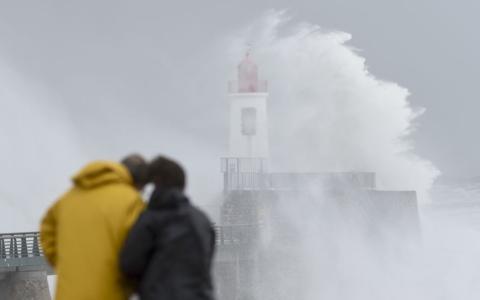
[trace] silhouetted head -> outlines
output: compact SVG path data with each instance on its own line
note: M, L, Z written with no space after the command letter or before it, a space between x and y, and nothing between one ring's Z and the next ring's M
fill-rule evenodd
M131 154L121 160L121 163L127 168L130 173L133 180L133 184L138 190L142 190L148 182L148 165L145 159L141 155L137 154Z
M176 162L163 156L159 156L153 160L150 164L149 169L149 176L151 180L154 184L156 188L174 188L183 191L185 187L186 183L186 176L184 171L182 167Z

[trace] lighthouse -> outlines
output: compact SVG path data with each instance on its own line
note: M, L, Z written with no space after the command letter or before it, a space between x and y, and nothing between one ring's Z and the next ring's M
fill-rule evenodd
M228 94L230 110L229 143L229 156L240 158L268 158L269 154L267 114L267 101L268 95L267 86L267 82L263 80L259 80L258 68L248 51L245 56L238 66L237 71L237 81L229 81L229 94Z

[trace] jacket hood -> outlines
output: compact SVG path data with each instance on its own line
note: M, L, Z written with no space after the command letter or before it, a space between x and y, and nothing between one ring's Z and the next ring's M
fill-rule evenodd
M153 192L150 198L148 205L148 209L154 209L152 210L163 209L171 209L190 202L181 190L177 189L156 188Z
M73 176L72 180L75 186L85 189L90 189L102 185L110 183L121 183L132 184L132 178L128 170L122 164L114 162L108 161L96 161L87 165L83 168L75 175Z

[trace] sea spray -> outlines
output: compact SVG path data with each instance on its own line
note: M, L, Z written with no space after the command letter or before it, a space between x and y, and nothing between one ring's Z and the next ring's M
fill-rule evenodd
M408 90L393 83L380 80L369 73L364 59L348 43L352 37L349 33L325 31L318 26L307 24L291 24L284 12L271 11L262 18L230 39L230 51L232 59L237 59L250 47L254 58L261 67L261 76L270 82L269 111L273 165L280 169L291 171L373 171L377 173L379 189L412 190L418 191L420 202L429 202L428 191L439 171L428 161L416 155L410 135L416 126L415 120L425 111L421 108L414 109L408 98Z
M276 170L300 172L372 171L377 173L377 189L416 190L422 208L430 205L429 190L439 172L431 163L416 154L410 137L424 109L414 107L408 100L408 91L394 83L380 80L368 72L365 61L347 42L352 38L348 33L326 31L319 27L307 24L292 24L283 12L271 11L259 20L230 38L231 66L248 48L261 68L261 77L269 80L269 116L271 124L272 165ZM422 220L420 228L405 235L394 236L387 228L377 228L384 235L374 236L363 231L362 222L372 216L359 217L355 212L339 210L330 194L324 192L324 187L308 188L295 197L279 198L271 215L267 216L259 249L262 256L259 267L263 275L252 290L259 299L354 300L415 299L475 299L480 296L477 253L480 249L480 234L468 226L452 223L426 212L421 214Z

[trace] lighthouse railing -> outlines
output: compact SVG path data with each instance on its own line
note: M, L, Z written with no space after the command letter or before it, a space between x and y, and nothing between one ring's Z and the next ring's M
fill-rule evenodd
M268 81L266 80L258 80L257 82L253 82L248 84L249 85L242 84L242 85L237 81L229 81L228 84L228 92L232 94L239 93L267 93L268 91Z
M267 184L267 177L265 176L268 167L266 158L250 157L244 157L240 158L236 157L227 157L221 159L221 170L224 175L224 191L235 190L257 190L266 188Z
M39 257L43 256L43 251L40 244L40 238L38 232L29 232L25 233L14 233L0 234L0 259L26 258L31 257Z

